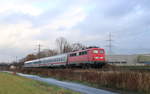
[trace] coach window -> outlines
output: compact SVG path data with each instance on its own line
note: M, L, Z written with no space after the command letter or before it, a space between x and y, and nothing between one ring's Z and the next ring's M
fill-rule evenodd
M66 60L63 58L61 58L62 63L64 61Z
M61 62L61 58L59 58L59 62Z
M52 59L53 62L55 62L55 59Z
M62 58L60 58L60 62L62 62Z
M46 63L46 60L43 60L43 63Z
M72 55L73 54L70 54L70 58Z
M76 53L72 53L72 54L69 55L71 56L76 56Z

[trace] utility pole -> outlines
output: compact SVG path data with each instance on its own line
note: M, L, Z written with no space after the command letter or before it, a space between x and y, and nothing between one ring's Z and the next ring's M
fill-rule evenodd
M39 43L38 48L38 59L40 59L40 57L41 45Z
M17 64L18 62L18 57L16 56L15 58L17 59L15 60Z
M112 40L113 42L111 32L109 32L109 36L108 40L105 41L108 41L108 45L105 46L108 47L108 52L107 59L108 57L108 62L111 62L112 60Z
M112 40L113 42L111 33L110 31L109 35L109 39L106 41L108 41L108 45L107 46L109 50L109 55L112 55Z
M112 53L112 40L111 31L109 34L109 41L108 39L109 43L109 51L111 55Z

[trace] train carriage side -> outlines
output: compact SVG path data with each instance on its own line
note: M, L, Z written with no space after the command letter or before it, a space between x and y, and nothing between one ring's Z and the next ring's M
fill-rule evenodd
M44 58L34 60L25 62L24 65L24 67L49 67L62 66L66 66L67 62L66 64L67 60L67 54L60 54L62 55L58 55Z
M66 64L67 60L67 54L60 54L62 55L58 55L50 57L45 61L46 64L51 67L56 66L66 66L67 62Z
M38 63L39 65L39 60L30 60L32 61L27 61L24 63L24 67L39 67Z

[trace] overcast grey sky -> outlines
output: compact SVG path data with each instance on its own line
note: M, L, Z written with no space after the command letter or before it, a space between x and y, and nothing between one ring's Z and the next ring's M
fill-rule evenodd
M27 54L35 52L37 51L33 49L35 49L38 43L42 44L43 48L56 48L54 43L56 38L60 37L64 37L71 42L78 42L82 43L86 45L94 45L106 48L108 36L109 32L113 33L112 34L113 42L113 53L119 54L120 53L130 54L135 53L150 53L150 46L149 42L150 38L150 0L0 0L0 33L1 31L0 38L0 61L10 61L15 60L16 55L19 59Z

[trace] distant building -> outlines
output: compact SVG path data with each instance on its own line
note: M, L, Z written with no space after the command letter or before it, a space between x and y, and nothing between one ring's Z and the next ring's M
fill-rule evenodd
M150 64L150 55L149 54L145 55L147 54L135 54L133 55L106 55L106 60L109 64L122 65L141 65Z
M146 65L150 65L150 54L142 54L138 56L138 62L141 63L145 64Z
M12 65L11 64L10 69L16 69L16 66Z

